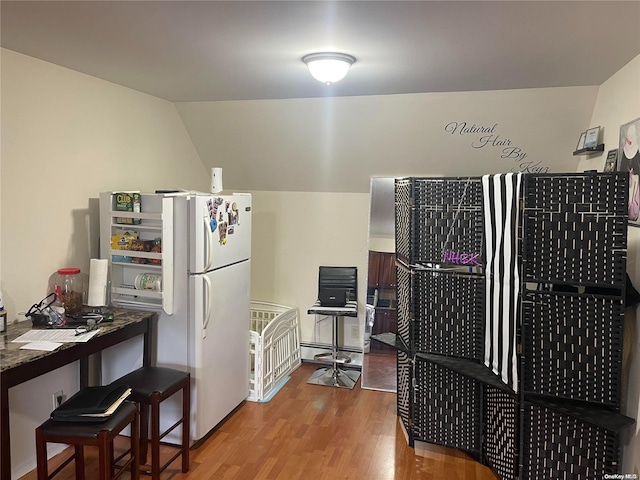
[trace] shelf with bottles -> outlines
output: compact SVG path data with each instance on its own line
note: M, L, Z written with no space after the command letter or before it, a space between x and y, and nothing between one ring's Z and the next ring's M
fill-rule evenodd
M173 314L173 198L155 194L140 194L140 212L122 211L115 209L115 196L118 192L108 192L100 194L101 229L101 246L102 258L109 259L111 278L111 302L118 306L154 310L162 310L169 314ZM136 288L136 277L145 273L155 275L161 279L153 289L144 289Z

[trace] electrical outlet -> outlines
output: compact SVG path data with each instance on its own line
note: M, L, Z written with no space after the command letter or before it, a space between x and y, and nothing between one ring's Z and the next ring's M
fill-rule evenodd
M53 393L52 397L53 407L55 409L61 405L66 400L66 396L62 390L61 390L54 393Z

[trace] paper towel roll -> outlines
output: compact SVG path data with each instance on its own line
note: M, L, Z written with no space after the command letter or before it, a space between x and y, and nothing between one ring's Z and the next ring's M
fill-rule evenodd
M218 193L222 192L223 188L222 179L222 168L216 167L211 168L211 193Z
M87 306L106 306L107 292L108 264L108 260L104 259L90 259L90 270Z

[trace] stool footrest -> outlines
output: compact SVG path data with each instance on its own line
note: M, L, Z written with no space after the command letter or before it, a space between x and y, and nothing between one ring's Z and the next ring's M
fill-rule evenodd
M323 353L314 355L314 360L329 363L342 363L340 364L349 363L352 361L351 357L343 354L338 353L334 356L332 352L327 353Z
M165 463L160 466L160 471L164 471L168 466L182 454L182 450L178 450L178 451L174 453L174 455L169 458ZM151 470L141 470L141 473L150 474L152 473Z
M73 454L68 458L52 472L49 476L49 478L53 478L54 477L65 467L72 461L75 459L75 454Z
M161 440L179 426L183 425L183 421L184 420L180 419L165 431L159 436L159 440Z

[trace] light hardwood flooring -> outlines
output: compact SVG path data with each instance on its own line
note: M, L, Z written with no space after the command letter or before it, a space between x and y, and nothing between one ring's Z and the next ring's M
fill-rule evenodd
M458 450L429 445L423 456L418 456L413 448L409 447L396 415L396 394L360 388L359 381L353 390L306 384L317 365L303 364L275 396L267 403L245 402L198 447L191 450L191 468L189 473L181 474L179 460L175 461L163 475L163 479L183 480L247 480L262 479L285 480L303 479L324 480L344 479L357 480L496 480L494 473ZM98 478L95 472L96 454L90 450L87 454L87 480ZM62 480L74 479L73 463L55 478ZM50 461L50 471L60 459L65 452ZM35 480L35 472L31 472L20 480Z

